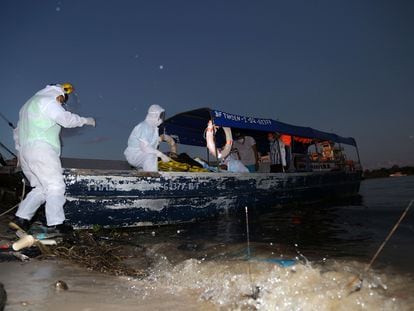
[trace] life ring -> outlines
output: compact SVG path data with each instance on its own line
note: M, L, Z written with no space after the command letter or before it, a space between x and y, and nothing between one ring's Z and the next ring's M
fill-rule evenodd
M232 140L232 136L231 129L228 127L223 127L223 130L225 134L226 140L226 142L222 150L217 149L215 145L214 134L217 127L213 126L213 124L211 120L210 120L207 127L205 131L206 135L207 147L210 153L211 154L218 159L222 159L226 157L230 153L232 146L233 141Z
M170 136L166 134L163 134L159 136L160 141L161 141L167 142L170 147L170 152L176 154L177 154L177 147L174 139Z

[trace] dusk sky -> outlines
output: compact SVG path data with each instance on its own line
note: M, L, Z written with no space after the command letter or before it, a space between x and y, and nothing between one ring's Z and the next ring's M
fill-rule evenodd
M171 1L66 1L2 0L0 6L0 112L16 125L20 108L33 94L49 83L71 82L76 87L77 101L72 98L68 109L81 115L96 117L97 127L64 131L62 157L121 159L132 127L144 119L149 105L157 104L165 108L167 117L183 111L204 107L209 107L235 114L274 119L356 138L364 168L388 167L392 165L414 165L414 1L359 1L330 0L322 1L241 1ZM11 128L0 118L0 141L14 151ZM1 148L2 155L10 156Z

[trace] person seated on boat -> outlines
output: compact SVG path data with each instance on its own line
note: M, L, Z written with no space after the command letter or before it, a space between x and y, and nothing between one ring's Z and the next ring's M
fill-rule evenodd
M280 138L280 134L275 132L269 132L268 135L269 146L270 152L269 151L270 159L270 172L285 172L286 168L286 156L285 147L283 142Z
M322 161L333 161L334 159L334 143L329 141L324 141L320 143L320 144L322 152Z
M256 142L253 137L249 136L245 136L245 135L239 132L234 132L234 139L232 148L237 150L239 157L240 161L247 167L250 172L256 172L258 168L258 164L259 158L256 146Z
M163 162L167 162L171 160L170 158L157 149L160 141L158 127L163 121L163 115L165 110L159 105L151 105L148 110L145 120L136 125L132 131L128 139L128 145L124 152L125 157L130 165L136 168L140 168L144 171L150 172L154 172L158 171L158 157L160 157Z
M45 203L45 210L47 225L57 232L62 233L68 233L73 228L66 224L63 206L66 200L65 195L66 186L64 180L60 157L61 150L60 133L61 127L69 128L80 127L86 125L95 126L95 119L82 117L65 110L63 106L73 91L73 85L66 83L61 85L49 85L39 91L25 103L20 110L18 123L13 135L18 156L23 173L29 181L32 189L20 204L13 222L24 230L28 230L30 226L30 221L40 206Z

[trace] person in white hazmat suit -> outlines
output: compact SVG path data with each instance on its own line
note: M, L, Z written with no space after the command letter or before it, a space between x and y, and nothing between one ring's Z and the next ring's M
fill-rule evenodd
M45 210L47 225L57 231L63 233L72 230L70 226L64 223L65 219L63 206L66 200L65 195L65 186L60 158L61 149L60 136L61 127L69 128L80 127L87 125L95 126L95 119L82 117L65 110L62 106L66 101L73 88L70 83L60 85L49 85L39 91L24 104L19 113L19 120L14 133L15 146L18 153L19 161L23 172L33 188L19 206L13 222L26 231L30 226L30 221L40 206L45 203Z
M158 127L163 121L163 114L165 110L158 105L150 105L146 118L136 126L135 126L130 135L128 141L128 145L124 152L125 157L130 165L137 168L141 168L145 171L152 172L158 171L158 157L160 157L163 162L167 162L171 160L170 158L157 149L160 141Z

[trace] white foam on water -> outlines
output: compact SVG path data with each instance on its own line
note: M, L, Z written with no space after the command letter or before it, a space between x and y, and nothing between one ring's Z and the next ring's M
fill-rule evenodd
M200 301L208 301L221 309L242 310L316 310L320 311L329 310L413 310L414 299L410 296L414 287L412 278L393 274L367 273L360 290L355 291L356 287L348 285L359 272L363 271L364 265L354 262L342 262L332 261L319 266L299 263L289 268L282 267L276 264L264 262L230 261L210 261L191 259L186 260L176 265L171 264L166 257L160 256L151 275L145 283L147 294L154 290L168 288L169 294L178 295L196 293ZM406 284L403 288L400 284Z

